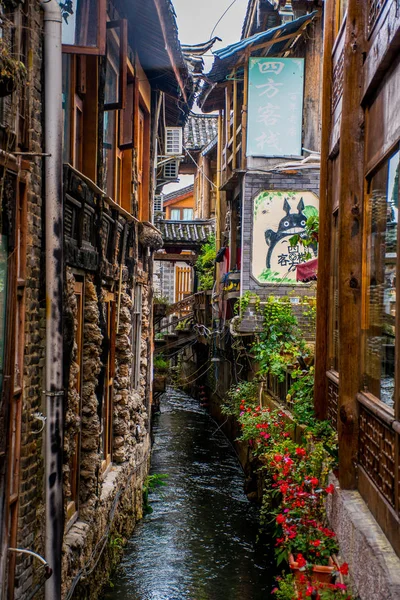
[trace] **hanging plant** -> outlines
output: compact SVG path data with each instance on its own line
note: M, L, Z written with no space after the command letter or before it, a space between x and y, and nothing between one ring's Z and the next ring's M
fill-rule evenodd
M4 39L0 39L0 97L4 97L11 94L21 85L26 81L27 74L27 70L25 66L21 61L17 60L13 57L7 44Z

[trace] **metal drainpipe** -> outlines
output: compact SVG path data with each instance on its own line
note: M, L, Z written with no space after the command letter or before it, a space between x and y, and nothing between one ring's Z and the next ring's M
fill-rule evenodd
M63 296L63 210L62 183L62 19L60 7L57 0L40 0L44 13L44 105L45 117L44 122L45 152L49 155L45 159L45 247L46 314L45 391L47 424L45 438L45 488L46 492L45 545L45 558L53 571L52 577L46 582L45 593L46 600L61 600L61 562L63 531L63 395L63 337L62 332Z

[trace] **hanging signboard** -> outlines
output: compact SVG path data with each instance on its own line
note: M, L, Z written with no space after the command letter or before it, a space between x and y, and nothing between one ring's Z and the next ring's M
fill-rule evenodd
M304 59L292 58L249 58L249 92L248 101L247 156L267 157L280 156L300 156L302 145L302 124L303 102L304 72Z

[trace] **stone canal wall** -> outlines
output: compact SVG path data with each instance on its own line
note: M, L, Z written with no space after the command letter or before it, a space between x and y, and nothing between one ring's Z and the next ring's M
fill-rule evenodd
M65 416L64 463L65 532L63 551L63 598L95 599L119 560L125 542L142 516L142 486L148 471L150 444L146 384L148 380L148 337L150 333L148 288L142 291L141 327L136 357L134 351L134 339L138 325L135 319L133 290L125 282L122 286L120 304L113 302L115 298L105 286L96 286L92 275L83 276L68 267L66 271L65 318L65 342L68 389ZM136 360L140 360L138 382L134 376ZM106 413L111 409L112 415Z

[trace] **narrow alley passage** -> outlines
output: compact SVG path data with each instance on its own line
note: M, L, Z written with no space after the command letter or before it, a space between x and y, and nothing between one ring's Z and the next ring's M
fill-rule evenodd
M274 567L268 568L267 559L260 556L256 547L257 525L257 510L247 499L243 491L243 474L232 448L213 420L199 407L197 402L185 394L169 389L161 401L161 413L156 416L154 427L155 438L151 473L168 474L167 484L160 493L151 495L153 512L138 525L126 549L122 565L112 582L114 586L105 593L104 600L248 600L268 599L273 585Z

